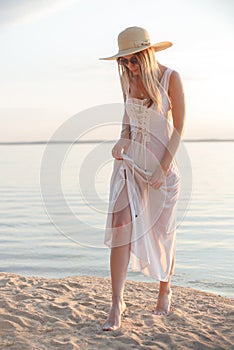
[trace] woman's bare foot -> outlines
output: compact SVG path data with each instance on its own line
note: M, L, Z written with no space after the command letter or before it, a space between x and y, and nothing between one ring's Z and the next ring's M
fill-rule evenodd
M121 324L121 316L125 310L126 309L126 305L124 301L118 297L116 298L112 298L112 306L108 317L105 323L102 328L103 331L114 331L120 328Z
M153 312L154 314L159 315L163 315L168 314L170 310L172 293L171 288L167 291L159 291L158 300L156 308Z

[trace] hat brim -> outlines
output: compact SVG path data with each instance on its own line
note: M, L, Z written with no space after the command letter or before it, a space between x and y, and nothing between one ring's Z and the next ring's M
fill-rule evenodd
M166 49L172 46L173 44L173 43L166 41L164 42L162 42L151 45L150 44L148 45L141 46L137 48L132 48L127 50L123 50L119 51L116 55L104 58L98 58L101 60L114 60L124 56L142 51L148 48L153 47L155 52L161 51Z

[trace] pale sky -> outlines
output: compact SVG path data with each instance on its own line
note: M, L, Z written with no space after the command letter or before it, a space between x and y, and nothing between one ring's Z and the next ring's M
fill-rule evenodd
M173 46L167 50L157 53L156 57L159 62L176 70L181 74L185 89L187 108L187 121L184 138L234 138L233 91L232 82L234 75L234 46L233 42L234 32L234 2L230 0L124 0L111 1L107 0L95 1L85 0L1 0L0 5L0 35L1 57L0 74L1 78L0 93L0 141L25 141L48 140L59 126L66 120L78 112L97 105L123 102L116 61L98 61L99 57L111 56L118 51L117 38L119 32L130 26L141 26L149 31L152 43L169 40L173 42Z

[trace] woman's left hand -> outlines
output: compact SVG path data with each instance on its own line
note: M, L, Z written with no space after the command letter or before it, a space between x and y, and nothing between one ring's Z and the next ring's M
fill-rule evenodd
M149 182L149 183L153 188L158 189L160 188L163 183L165 183L166 176L166 172L164 171L160 165L158 165L151 178Z

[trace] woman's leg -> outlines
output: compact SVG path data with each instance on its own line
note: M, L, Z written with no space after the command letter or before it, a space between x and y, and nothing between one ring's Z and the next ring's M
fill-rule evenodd
M112 290L112 304L110 312L108 317L103 327L103 330L115 330L119 328L121 324L121 315L124 311L126 307L123 297L125 280L129 261L129 249L128 245L124 245L124 246L112 248L111 253L110 262L111 268Z
M170 286L171 280L171 278L174 272L175 256L172 261L172 264L170 273L169 278L167 282L160 281L160 285L159 289L158 300L156 308L154 312L155 314L160 315L167 314L170 310L171 301L172 293Z
M111 278L112 288L112 306L108 318L103 326L103 330L115 330L119 328L121 324L121 315L125 309L126 305L123 299L124 287L130 256L131 227L131 213L129 205L127 205L128 201L127 190L125 185L119 196L116 205L113 215L113 226L115 229L115 235L113 238L113 243L115 246L111 248L110 261ZM123 202L127 206L123 209L117 207L123 204ZM127 226L123 226L127 224Z

